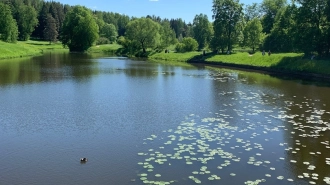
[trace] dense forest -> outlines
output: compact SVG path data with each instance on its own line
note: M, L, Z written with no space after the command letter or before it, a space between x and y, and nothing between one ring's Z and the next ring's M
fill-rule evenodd
M181 52L207 48L216 51L225 52L230 51L237 47L246 47L252 50L270 50L274 52L303 52L307 54L316 54L320 56L329 56L330 48L330 0L294 0L290 2L286 0L265 0L261 3L253 3L245 6L237 0L213 0L212 21L203 13L196 15L192 22L187 23L180 18L174 19L168 19L153 15L147 15L143 18L131 17L119 13L88 10L97 26L95 40L95 44L105 44L117 42L129 50L145 50L149 48L157 48L162 49L176 43L176 50ZM53 1L33 0L0 0L0 40L7 42L25 41L29 39L46 40L52 42L65 41L68 33L65 23L68 13L73 11L74 7ZM76 10L77 14L84 10Z

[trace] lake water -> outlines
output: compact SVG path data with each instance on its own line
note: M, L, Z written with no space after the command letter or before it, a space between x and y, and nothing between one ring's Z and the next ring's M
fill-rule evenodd
M10 185L21 184L64 184L68 185L99 184L128 185L139 184L171 184L188 185L197 183L204 184L271 184L296 185L313 184L330 184L330 141L330 85L326 83L318 83L273 76L262 74L201 66L178 66L142 61L131 60L126 58L94 57L89 55L60 53L46 53L45 55L28 59L20 59L0 61L0 184ZM89 159L86 163L80 163L81 156Z

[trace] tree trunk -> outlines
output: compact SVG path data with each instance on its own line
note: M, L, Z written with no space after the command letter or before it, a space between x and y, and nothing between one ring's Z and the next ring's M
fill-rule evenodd
M142 50L143 48L143 53L146 53L146 49L144 45L144 42L141 42Z

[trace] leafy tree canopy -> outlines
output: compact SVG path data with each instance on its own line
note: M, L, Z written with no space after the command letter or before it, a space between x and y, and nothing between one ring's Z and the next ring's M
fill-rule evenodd
M234 36L238 33L237 26L243 15L243 11L242 4L240 4L238 0L213 0L213 9L214 27L215 35L217 42L222 42L227 46L227 50L231 50L235 40L238 40Z
M272 28L275 21L275 17L276 17L278 11L285 7L287 4L287 0L263 0L263 2L261 4L261 8L264 14L262 20L263 30L266 34L270 33Z
M184 39L183 37L182 43L178 43L176 46L176 51L179 52L185 52L196 51L198 48L198 43L194 38L190 37L185 37Z
M159 45L160 41L160 27L159 23L157 23L148 18L140 18L132 21L127 24L126 29L126 39L130 40L134 45L138 45L140 47L137 49L142 49L145 54L147 48L154 48Z
M213 29L212 25L209 21L207 15L203 14L198 14L200 15L196 15L193 21L193 27L194 39L198 42L199 46L198 50L199 49L202 49L208 45L210 41L213 34Z
M19 35L19 39L24 41L29 39L31 35L38 23L37 14L36 10L31 6L25 5L20 5L19 8L17 21L18 25Z
M98 36L99 29L97 24L95 20L92 15L91 11L84 7L80 6L76 6L67 13L63 25L61 39L63 45L69 47L70 51L79 51L77 52L85 51L92 46L94 42L98 39L99 35Z
M255 18L260 18L261 16L261 7L260 5L256 3L251 3L253 4L247 5L245 6L244 17L247 22Z
M244 37L246 45L252 48L254 53L256 47L257 47L261 44L264 37L264 35L262 32L262 26L260 20L257 18L255 18L248 22L244 30Z
M15 42L17 41L18 33L18 29L17 25L16 20L14 20L11 13L10 6L0 3L0 18L1 16L0 23L0 40L2 40L6 42Z
M118 36L118 33L116 28L115 25L106 23L103 27L101 31L101 35L108 39L110 39L108 40L112 43L115 42Z
M170 23L169 21L163 21L161 24L160 35L161 33L161 39L160 48L165 48L171 45L176 43L177 41L175 31L171 28Z

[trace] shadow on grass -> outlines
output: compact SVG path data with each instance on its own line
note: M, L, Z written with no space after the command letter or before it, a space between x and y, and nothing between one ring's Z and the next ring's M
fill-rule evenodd
M330 86L330 59L324 60L312 60L308 58L300 56L291 57L285 57L279 62L271 66L270 65L270 70L275 70L270 75L283 80L293 80L302 84L311 85L311 84L319 86Z
M283 59L279 62L275 64L270 67L272 69L290 72L299 73L306 73L329 76L330 74L330 61L329 59L319 60L313 60L308 58L304 58L300 56L295 56L297 57L283 57Z
M203 54L203 53L202 51L200 55L197 55L191 58L186 62L189 63L200 63L204 62L209 58L211 58L216 55L220 55L215 52L211 52Z
M44 46L57 45L54 43L49 44L51 43L27 43L25 44L31 45L42 46L40 45Z
M309 58L301 56L290 56L284 57L278 62L269 67L266 67L235 64L218 62L207 62L206 60L216 55L228 55L226 54L208 53L205 55L201 54L190 59L188 63L195 65L199 68L204 65L212 65L226 67L236 69L242 69L248 71L257 71L268 74L275 77L285 80L301 80L307 83L312 83L319 82L323 84L320 86L329 85L330 79L330 59L316 60L312 60Z

